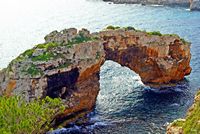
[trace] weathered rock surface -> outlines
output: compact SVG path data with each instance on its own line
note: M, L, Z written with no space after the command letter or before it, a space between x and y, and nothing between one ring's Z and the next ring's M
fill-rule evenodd
M78 33L76 29L69 29L59 32L53 32L45 37L47 43L37 45L37 46L32 49L27 51L11 62L7 69L2 70L0 73L0 93L7 96L14 95L19 95L24 97L28 101L32 99L41 98L49 96L53 98L60 97L65 101L66 107L65 113L61 115L55 120L54 124L62 123L61 118L66 120L65 124L75 120L78 117L82 116L86 113L92 110L96 100L99 90L99 73L101 65L104 63L105 58L105 54L102 42L89 37L90 35L84 29ZM55 43L48 43L53 42Z
M8 67L0 72L0 95L4 95L8 96L13 95L19 95L24 97L28 101L38 98L42 98L48 96L54 98L58 97L62 98L66 105L65 112L54 119L53 126L60 124L65 125L76 120L92 110L94 106L99 90L99 73L101 65L103 64L105 60L112 60L117 62L124 66L128 67L140 75L143 82L147 84L155 84L159 85L183 79L185 75L190 74L191 68L189 64L191 56L190 51L190 44L179 37L174 35L163 35L138 31L131 28L123 28L115 30L107 30L90 34L89 30L83 29L77 32L77 29L72 28L70 29L66 29L60 32L55 31L49 34L45 38L46 42L38 45L31 49L26 51L10 63Z
M132 30L127 31L121 30L112 30L100 32L100 37L104 39L104 47L106 54L106 59L115 61L121 64L121 65L126 66L133 70L140 75L142 81L146 84L159 84L168 83L174 81L178 81L184 78L184 76L190 74L191 70L190 63L191 54L190 56L190 45L185 42L185 44L178 36L166 35L161 36L157 35L152 35L145 32L140 32Z
M103 0L106 1L110 1L116 4L125 4L123 3L130 4L143 4L141 5L151 4L156 5L154 4L159 5L175 5L184 6L190 8L192 10L200 10L200 0Z

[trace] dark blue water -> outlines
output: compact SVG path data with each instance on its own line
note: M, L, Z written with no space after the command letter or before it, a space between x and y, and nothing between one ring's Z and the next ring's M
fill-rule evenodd
M200 86L200 12L195 11L191 12L182 7L167 7L149 6L133 5L119 4L117 5L105 3L101 1L88 0L58 0L51 0L51 3L47 0L34 0L27 2L24 0L18 0L14 3L10 0L0 4L0 15L1 19L0 26L0 67L6 67L10 60L26 49L31 48L35 44L43 42L42 37L51 31L57 29L59 30L70 27L75 27L80 28L85 27L93 31L98 31L108 25L127 26L133 26L139 29L150 31L156 30L165 33L176 33L192 43L191 49L192 57L191 61L192 73L174 87L167 87L161 90L149 88L142 84L139 76L129 69L122 67L118 64L108 60L101 68L100 78L101 90L97 99L96 107L89 117L90 122L81 126L75 126L58 132L69 133L97 133L128 134L146 134L165 133L166 123L178 118L184 117L187 110L192 104L194 95ZM12 9L8 7L12 5Z

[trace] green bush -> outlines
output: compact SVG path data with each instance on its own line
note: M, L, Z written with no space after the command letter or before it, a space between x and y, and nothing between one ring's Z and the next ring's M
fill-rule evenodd
M13 96L15 97L0 97L0 133L3 134L22 134L39 133L43 133L51 128L49 128L49 126L52 118L57 112L58 114L58 110L62 111L64 110L64 106L61 100L59 99L52 99L48 97L44 98L46 99L31 101L33 102L27 103L26 101L19 97Z
M110 29L115 30L121 28L118 26L114 27L116 26L110 26L112 25L108 26L107 25L106 29Z
M124 30L137 30L133 27L129 26L124 28L126 29Z
M162 36L162 34L158 31L154 31L152 32L148 32L149 35L155 35Z

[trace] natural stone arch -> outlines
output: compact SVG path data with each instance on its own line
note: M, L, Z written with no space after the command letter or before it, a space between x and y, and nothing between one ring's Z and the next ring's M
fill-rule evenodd
M93 110L99 90L99 74L101 65L107 60L112 60L122 65L128 67L140 75L141 79L145 83L161 84L180 80L190 73L191 69L189 64L191 56L190 51L190 44L176 35L162 35L158 32L154 32L150 33L134 30L134 28L124 28L116 30L107 30L97 33L90 34L89 30L83 29L77 32L77 29L72 28L70 29L66 29L60 32L54 31L45 37L45 43L38 45L31 49L24 52L10 63L8 67L0 72L0 95L19 95L24 97L27 101L38 98L43 98L47 96L53 97L61 97L66 105L65 112L55 118L53 122L55 127L60 124L65 125L73 121L75 121L80 117Z
M123 66L127 66L132 70L139 74L142 80L146 84L154 84L158 85L181 80L185 77L183 76L190 74L191 70L190 63L191 54L190 53L190 45L184 43L182 39L177 36L167 35L152 35L145 32L129 31L118 30L112 31L108 31L100 32L100 36L104 41L104 48L106 56L105 56L107 60L112 60L119 63Z

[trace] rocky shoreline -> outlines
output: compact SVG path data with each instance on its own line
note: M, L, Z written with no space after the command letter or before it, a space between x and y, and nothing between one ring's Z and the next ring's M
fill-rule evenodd
M187 7L191 9L189 10L200 10L200 0L104 0L102 1L109 2L113 2L115 4L135 4L150 5L163 5L174 6L174 5Z
M200 132L200 90L199 90L196 95L194 101L193 105L190 107L186 115L185 119L178 119L168 125L167 130L167 134L191 134L189 133L194 134L192 133L196 134Z
M169 34L163 35L159 32L148 32L137 30L132 27L121 28L111 26L97 33L90 33L86 28L79 31L75 28L65 29L59 32L56 30L45 36L45 43L39 44L33 48L26 51L20 55L9 64L8 67L0 71L0 95L9 96L17 95L22 97L29 101L40 98L44 98L48 96L52 98L61 98L65 104L65 111L54 118L51 125L55 128L60 125L64 126L82 117L93 110L100 87L99 82L99 73L101 65L107 60L112 60L122 65L128 67L139 74L144 84L161 86L163 84L174 82L184 79L184 76L189 75L191 71L190 62L191 57L190 50L190 43L181 38L177 35L171 35Z

